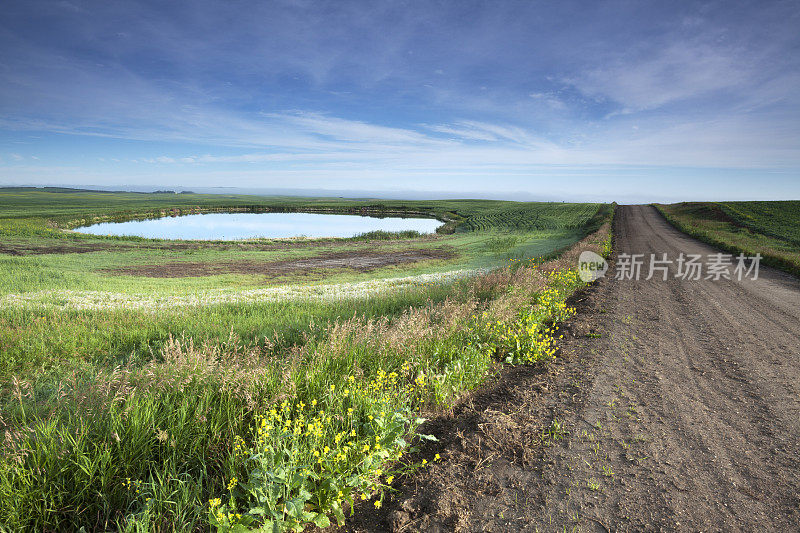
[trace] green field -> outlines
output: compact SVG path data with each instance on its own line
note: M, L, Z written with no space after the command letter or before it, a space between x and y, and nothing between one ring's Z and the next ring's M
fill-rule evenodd
M203 341L234 333L246 342L279 336L283 345L291 345L308 332L312 316L321 324L356 313L373 317L396 313L412 305L444 298L450 293L446 283L436 283L436 273L494 267L532 257L545 257L571 244L596 228L606 209L596 204L525 204L491 201L404 202L369 200L275 198L181 194L98 193L69 190L0 189L0 272L0 326L0 377L5 378L34 369L49 371L65 362L100 361L104 364L123 363L158 351L170 335L182 335ZM197 241L193 243L114 237L97 237L63 231L81 221L138 217L176 210L234 209L243 207L254 210L322 209L361 213L365 206L376 212L415 212L452 221L443 234L418 238L322 239L290 242L261 240L233 243ZM398 254L430 250L446 250L448 259L424 259L363 272L351 269L302 269L271 275L256 273L221 273L163 278L140 275L125 269L150 267L156 272L165 266L198 265L212 270L245 263L259 266L336 254ZM236 296L270 287L322 292L328 287L356 286L352 293L361 293L361 284L386 278L418 276L434 274L432 279L412 280L389 296L378 298L348 298L333 305L313 298L264 298L242 304ZM194 299L223 302L219 305L192 306L191 314L172 303ZM31 295L32 305L16 305L4 295ZM486 229L474 230L476 217ZM494 220L498 224L487 228L485 220Z
M535 363L552 357L554 344L547 328L570 315L564 299L582 284L567 263L546 274L529 259L548 258L586 237L585 249L607 250L610 206L594 204L522 203L491 201L393 201L180 194L105 193L59 189L40 190L0 189L0 427L7 432L0 464L0 524L9 530L233 530L266 525L281 530L341 517L355 497L383 499L392 476L421 466L408 454L420 409L446 405L487 377L500 363ZM344 239L185 242L81 235L68 230L86 222L229 210L400 214L435 217L446 223L438 235L416 237L386 234ZM335 254L349 259L375 253L419 257L413 261L367 270L319 268L310 273L295 268L267 275L260 269ZM153 277L148 273L170 267L175 277Z
M699 239L735 253L744 253L750 257L759 252L763 257L762 262L800 276L800 201L751 201L749 202L693 202L656 206L667 219L679 229Z
M0 255L0 288L0 295L49 289L92 290L160 294L185 294L212 288L243 289L285 284L353 281L463 269L494 267L513 259L547 255L583 237L588 226L597 225L599 204L521 203L490 201L406 201L326 199L219 195L75 192L71 190L2 189L0 195ZM308 211L350 213L402 213L433 217L447 222L438 235L422 238L367 239L323 239L290 243L279 240L244 241L239 243L197 242L186 248L171 242L137 238L97 237L62 231L91 222L134 219L171 214L235 209L254 211ZM400 265L391 265L364 273L349 269L282 272L268 276L244 274L231 267L246 262L258 264L318 257L333 253L356 255L377 250L386 254L435 250L448 258L430 258ZM216 275L170 278L125 275L131 267L182 263L203 263Z

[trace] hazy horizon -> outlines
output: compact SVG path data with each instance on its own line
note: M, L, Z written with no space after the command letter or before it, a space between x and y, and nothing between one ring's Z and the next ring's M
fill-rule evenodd
M673 203L699 201L736 201L737 199L722 194L717 197L707 198L684 197L676 198L657 198L643 199L634 195L618 195L614 197L583 195L578 194L567 197L540 195L525 191L502 193L487 191L421 191L409 189L381 190L351 189L310 189L226 187L222 186L208 187L187 187L179 186L163 187L132 185L108 185L78 184L56 185L52 184L36 185L17 185L0 185L0 191L4 188L59 188L108 192L120 192L149 193L170 191L175 193L188 192L200 194L228 194L245 195L332 198L363 199L426 200L443 200L447 199L472 200L478 199L532 202L593 202L626 204ZM800 200L800 195L789 198L768 197L762 198L748 198L752 200Z

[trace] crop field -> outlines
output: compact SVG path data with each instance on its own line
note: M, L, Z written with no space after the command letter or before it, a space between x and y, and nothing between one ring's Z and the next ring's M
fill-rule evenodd
M595 213L598 207L594 204L582 204L551 203L547 204L490 205L478 206L460 212L464 214L466 219L464 224L459 229L466 231L483 231L496 229L509 230L560 230L581 228Z
M539 364L555 355L558 324L572 314L565 299L583 284L573 268L573 245L608 253L610 206L595 204L521 203L490 201L395 201L182 194L144 194L20 188L0 190L0 427L5 434L0 464L0 524L11 531L68 530L104 531L297 529L344 520L355 500L370 500L377 508L390 496L393 479L426 466L412 454L420 440L436 438L419 434L420 412L443 408L487 378L502 364ZM255 239L243 241L180 241L83 235L69 230L89 222L236 210L257 212L296 211L438 217L445 224L436 235L372 234L346 239Z
M761 253L763 262L795 274L800 274L800 201L749 201L745 202L695 202L656 206L667 219L676 227L703 241L716 245L735 253L744 253L750 256Z

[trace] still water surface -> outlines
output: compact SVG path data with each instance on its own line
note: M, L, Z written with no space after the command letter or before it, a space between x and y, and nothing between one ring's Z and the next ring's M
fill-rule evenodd
M137 236L149 238L191 240L231 240L252 238L323 237L351 237L362 233L379 230L392 232L414 230L423 233L433 233L442 223L436 219L391 217L381 218L364 216L300 213L213 213L134 221L102 223L75 229L79 232L96 235Z

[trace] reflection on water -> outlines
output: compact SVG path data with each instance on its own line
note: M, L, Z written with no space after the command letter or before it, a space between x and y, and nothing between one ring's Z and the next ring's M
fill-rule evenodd
M352 215L297 213L213 213L124 222L102 223L76 229L82 233L101 235L130 236L165 239L231 240L252 238L323 237L350 237L363 233L378 230L392 232L412 230L422 233L433 233L442 223L435 219L390 217L382 218Z

